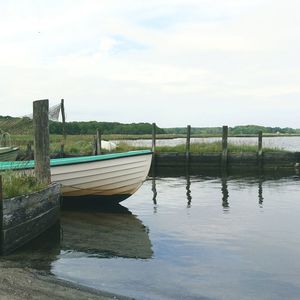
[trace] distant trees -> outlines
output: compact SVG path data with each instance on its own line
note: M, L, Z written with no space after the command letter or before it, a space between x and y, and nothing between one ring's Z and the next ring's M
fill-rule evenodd
M300 133L300 129L296 129L285 127L287 128L273 127L267 127L255 125L240 125L242 126L229 127L229 135L256 135L260 131L266 134L274 134L278 133L283 134L295 134ZM192 127L191 133L197 135L197 134L202 135L222 135L222 127ZM175 134L186 134L186 127L176 127L174 128L166 128L164 129L166 133Z
M105 134L132 134L136 135L143 134L152 134L152 124L148 123L133 123L127 124L116 122L105 122L89 121L85 122L81 121L79 122L66 122L66 133L70 135L81 134L95 134L97 129L99 129ZM287 127L283 128L279 127L269 127L254 125L238 125L240 126L229 127L229 135L257 135L260 130L265 134L300 134L300 129L295 129ZM32 119L27 117L19 118L8 116L0 116L0 129L13 134L31 134L33 130L32 125ZM194 135L213 136L220 136L222 133L222 127L192 127L190 132ZM182 127L164 128L156 127L157 134L172 134L177 135L182 134L186 135L187 127ZM63 134L63 123L50 121L49 128L51 134Z
M148 123L136 123L126 124L115 122L104 122L91 121L87 122L66 122L66 130L67 134L73 135L78 134L95 134L97 129L101 130L103 133L108 134L152 134L152 124ZM51 134L62 134L63 130L63 126L62 123L56 122L51 122L49 128ZM156 131L159 135L166 132L164 130L156 126Z

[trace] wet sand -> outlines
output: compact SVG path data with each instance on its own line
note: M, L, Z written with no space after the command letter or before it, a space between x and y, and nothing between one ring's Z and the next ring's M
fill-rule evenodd
M124 300L133 299L108 293L85 287L62 280L58 279L53 276L27 268L10 268L0 263L0 299L2 300L47 299L59 299L63 300L65 299L100 300L117 299Z

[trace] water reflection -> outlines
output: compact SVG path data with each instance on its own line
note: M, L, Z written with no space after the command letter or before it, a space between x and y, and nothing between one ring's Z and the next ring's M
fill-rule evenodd
M11 254L0 258L4 266L13 267L26 267L38 269L51 272L51 264L60 258L61 253L80 252L87 257L91 255L101 258L109 258L116 257L146 259L153 257L152 246L148 235L149 231L138 218L134 215L126 208L120 205L108 207L94 205L82 206L82 207L70 208L62 210L60 222L48 230L30 243Z
M9 267L22 267L33 268L50 272L51 267L51 263L56 260L60 252L61 228L60 223L57 223L37 238L31 242L20 248L11 254L1 257L1 262L2 262Z
M153 198L152 196L153 204L156 205L157 205L157 198L156 200L157 196L156 183L155 177L152 177L152 186Z
M191 206L192 199L191 192L191 182L189 174L187 174L186 179L186 190L187 204L187 208L190 208Z
M296 172L292 173L276 173L272 174L268 173L252 173L246 174L222 172L218 173L211 170L203 172L204 174L196 172L188 166L179 173L177 169L167 170L166 175L160 171L157 178L155 172L152 172L151 183L152 196L152 200L154 205L154 212L157 213L157 197L160 195L157 191L157 183L163 178L185 178L185 185L186 207L191 209L192 203L192 191L193 193L192 185L193 179L197 182L200 180L214 179L221 182L221 193L220 195L224 212L229 212L230 206L229 199L230 195L228 186L228 182L239 182L248 185L249 183L253 184L258 185L258 202L261 208L264 202L263 190L263 186L264 182L272 180L279 180L285 178L293 178L293 180L299 180L299 176L295 176Z
M141 221L126 208L120 205L104 208L103 207L90 209L80 208L76 209L64 210L61 216L61 222L63 230L63 238L61 244L61 249L69 251L76 251L94 254L100 257L115 257L138 258L142 259L151 258L153 254L147 228L143 225Z
M227 176L225 175L223 175L221 179L221 183L222 185L221 189L222 195L222 204L224 212L230 211L229 210L229 202L228 200L229 196L227 180Z
M263 190L262 185L263 181L262 177L259 177L258 186L258 197L260 206L263 207L263 201L264 199L263 194Z

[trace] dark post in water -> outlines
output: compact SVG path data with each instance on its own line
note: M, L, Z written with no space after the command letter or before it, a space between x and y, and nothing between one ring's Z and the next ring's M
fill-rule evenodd
M188 124L187 129L186 145L186 158L189 159L190 157L190 146L191 130L191 126L189 125Z
M97 148L96 153L97 155L101 155L102 153L101 137L101 132L98 128L96 134L96 141L97 145L96 150Z
M50 183L51 181L50 167L49 148L49 124L48 120L49 106L49 100L39 100L33 102L33 120L34 142L34 149L35 171L35 175L39 182Z
M262 164L263 155L262 144L262 131L259 131L258 140L258 160L260 167Z
M228 153L228 126L223 126L222 139L222 167L225 168L227 167Z
M156 143L156 125L154 122L152 125L152 150L153 154L155 153Z

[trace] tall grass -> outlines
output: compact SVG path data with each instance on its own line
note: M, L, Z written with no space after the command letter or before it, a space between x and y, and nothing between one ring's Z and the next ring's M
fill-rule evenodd
M79 155L92 155L93 151L93 147L94 135L68 135L65 143L61 135L50 135L50 152L52 156L60 152L61 146L64 142L64 152L68 154ZM128 139L149 138L149 136L129 135L104 135L101 137L105 140L119 140L116 150L113 152L123 152L133 150L144 149L148 147L142 147L130 146L121 140ZM190 147L191 153L216 153L222 151L222 145L220 141L207 143L192 143ZM232 153L251 152L257 152L257 146L246 144L236 144L228 143L228 151ZM30 135L17 135L13 137L13 144L20 147L21 153L25 153L28 142L34 143ZM174 146L164 146L156 147L157 152L174 152L185 153L185 144ZM281 149L273 148L264 148L264 152L273 151L282 151ZM104 153L108 151L103 150Z
M218 153L222 152L222 142L214 142L210 143L192 143L190 146L190 152L193 153ZM231 153L245 153L249 152L254 153L258 151L258 150L257 146L253 145L245 144L237 144L229 143L228 146L228 152ZM186 145L182 144L177 146L171 147L166 146L162 147L157 147L157 151L160 152L185 152L186 150ZM264 148L264 151L267 152L282 151L282 150L275 148Z
M10 198L31 193L42 189L46 187L47 185L43 183L38 182L36 178L31 174L25 174L24 172L12 171L4 171L0 173L2 177L3 197L6 198Z

